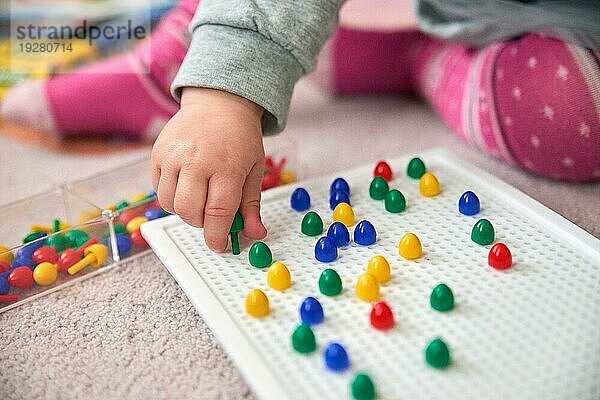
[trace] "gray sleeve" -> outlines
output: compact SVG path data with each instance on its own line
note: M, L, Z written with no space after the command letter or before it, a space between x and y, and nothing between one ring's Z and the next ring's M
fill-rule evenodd
M202 0L190 27L192 40L187 54L172 85L172 94L180 99L182 87L205 87L219 89L239 95L265 108L262 124L264 133L279 132L284 128L294 85L299 78L314 67L316 57L322 45L331 34L337 21L337 14L344 0Z

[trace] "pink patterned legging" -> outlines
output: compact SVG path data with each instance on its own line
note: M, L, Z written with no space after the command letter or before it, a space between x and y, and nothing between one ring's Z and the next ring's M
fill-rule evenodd
M600 181L600 71L597 53L562 41L533 34L494 44L481 49L468 48L463 45L436 40L418 32L376 33L339 28L334 36L332 57L334 87L341 94L372 93L402 94L415 93L426 99L451 129L469 143L492 155L537 174L555 179L574 181Z

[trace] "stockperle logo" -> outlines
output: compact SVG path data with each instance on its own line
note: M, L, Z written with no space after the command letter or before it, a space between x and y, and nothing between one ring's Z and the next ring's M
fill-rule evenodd
M151 35L151 7L150 0L111 0L82 2L38 0L11 0L10 5L10 40L0 40L0 48L8 49L8 58L0 68L11 73L42 77L63 73L98 58L102 58L124 50L134 48L145 40L149 48L152 44L149 39ZM140 72L146 72L147 66L141 64L134 67ZM113 68L106 73L122 73L131 71L120 71Z

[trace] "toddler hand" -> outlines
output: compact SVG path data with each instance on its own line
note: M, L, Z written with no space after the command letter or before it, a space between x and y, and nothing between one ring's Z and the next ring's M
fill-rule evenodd
M244 219L245 228L242 234L253 239L262 239L267 232L261 221L260 212L261 183L264 165L261 124L262 108L247 99L222 91L203 88L185 88L181 100L181 108L166 125L155 142L152 153L153 175L153 185L161 205L165 210L178 214L185 222L197 227L204 227L205 242L212 251L221 252L226 250L229 232L235 213L239 209Z

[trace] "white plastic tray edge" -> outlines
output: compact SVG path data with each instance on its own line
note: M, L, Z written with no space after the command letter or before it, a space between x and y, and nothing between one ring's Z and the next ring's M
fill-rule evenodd
M181 265L178 269L167 268L178 283L188 298L200 313L215 335L240 370L259 398L271 400L279 400L288 398L287 394L276 378L266 366L259 354L255 352L242 331L228 315L228 311L216 297L210 294L211 290L180 250L172 246L163 250L156 243L172 241L167 232L168 227L184 223L178 216L170 216L140 226L142 234L152 248L157 248L156 253L165 266L170 264ZM220 332L229 332L222 336ZM214 326L210 321L215 321ZM256 368L246 367L250 365ZM215 329L217 325L220 329Z

